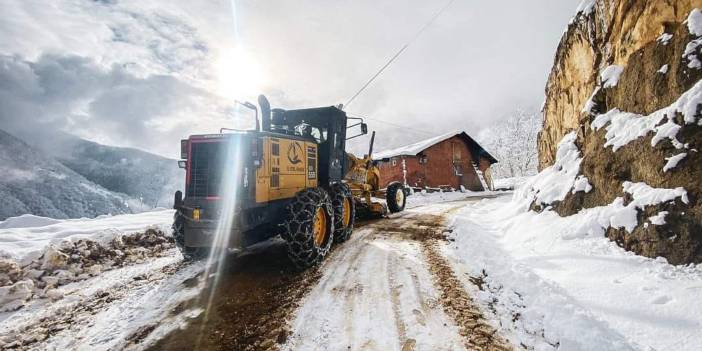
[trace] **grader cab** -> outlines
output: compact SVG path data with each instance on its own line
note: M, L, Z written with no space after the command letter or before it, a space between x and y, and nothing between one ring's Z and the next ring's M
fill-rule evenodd
M336 107L325 107L293 110L271 109L266 97L259 96L261 120L259 125L257 112L257 129L245 131L222 129L219 134L193 135L181 142L181 165L186 171L185 192L176 191L174 203L175 213L173 226L175 242L188 259L203 257L214 247L242 249L280 234L287 241L288 256L297 267L304 268L317 264L326 256L332 244L346 241L352 233L356 215L356 208L383 216L386 212L381 204L371 201L371 196L379 195L377 169L368 156L360 160L346 153L347 130L360 125L361 133L352 137L368 133L364 121L349 126L346 112ZM363 173L363 178L346 177L351 170L356 173ZM390 210L396 212L398 207L390 204Z

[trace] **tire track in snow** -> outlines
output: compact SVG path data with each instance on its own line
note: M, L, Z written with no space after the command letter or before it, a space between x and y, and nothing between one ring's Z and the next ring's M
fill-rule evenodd
M447 350L474 349L507 350L509 346L479 348L461 333L465 328L456 321L463 321L448 311L442 303L443 290L437 279L422 244L437 235L443 237L444 219L442 214L461 208L465 203L432 205L393 215L389 218L367 224L353 235L349 241L339 246L335 253L322 266L323 277L305 298L290 327L294 332L283 348L287 350L308 349L391 350ZM497 345L497 336L490 341Z
M397 278L397 268L399 263L397 257L388 255L387 257L386 264L388 268L387 281L390 288L390 294L395 325L398 335L398 339L401 349L405 350L405 345L411 345L408 342L406 332L407 328L401 316L400 307L401 302L400 299L400 293Z
M514 349L498 333L496 329L489 324L483 315L478 306L464 289L446 259L438 252L436 239L423 242L422 247L434 279L434 283L441 291L440 301L446 313L451 316L461 329L460 334L467 339L466 347L471 350L497 350L501 351Z

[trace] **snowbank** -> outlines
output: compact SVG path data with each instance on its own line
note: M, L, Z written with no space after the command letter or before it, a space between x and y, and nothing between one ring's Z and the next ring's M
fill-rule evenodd
M581 154L575 142L577 136L575 132L571 132L563 137L559 144L554 164L546 168L536 176L530 178L515 194L515 199L518 199L523 205L528 206L535 202L537 205L549 205L556 201L561 201L577 186L576 190L588 191L591 187L586 177L578 176L582 159Z
M173 217L173 210L160 210L135 214L103 216L92 219L75 219L59 220L29 215L9 218L0 223L0 257L15 260L23 266L40 257L49 245L59 243L64 240L71 241L86 239L106 243L120 234L142 231L152 226L156 226L167 232Z
M100 274L104 271L125 265L143 262L151 258L165 255L168 250L174 248L169 228L173 211L163 210L132 215L104 216L94 219L58 220L34 216L24 216L11 218L1 223L0 236L0 312L15 310L22 307L32 297L47 298L54 300L62 299L63 295L57 288L75 281L81 281Z
M585 216L560 217L552 211L537 212L523 212L523 207L504 198L497 198L469 205L455 216L453 237L456 241L446 252L458 261L455 269L473 277L480 277L485 282L482 290L476 291L480 301L494 312L494 318L503 331L525 345L538 350L623 350L652 348L658 350L702 350L702 307L699 303L699 294L702 288L702 265L672 266L663 258L653 259L638 256L624 250L602 235L573 236L573 229L592 219ZM654 191L641 184L629 183L626 189L631 192L640 204L669 198L674 193ZM651 222L660 222L666 214L661 214L660 218L652 218ZM476 288L467 279L464 284Z

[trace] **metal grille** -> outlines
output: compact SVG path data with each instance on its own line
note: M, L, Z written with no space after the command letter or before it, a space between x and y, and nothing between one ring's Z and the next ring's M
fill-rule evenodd
M275 187L276 188L280 186L280 180L279 175L280 169L276 167L273 167L272 169L271 182L271 187Z
M222 143L214 142L208 142L206 143L192 143L190 159L191 165L190 164L191 180L188 189L188 196L200 197L217 196L219 191L222 177L223 155L224 148L222 147Z

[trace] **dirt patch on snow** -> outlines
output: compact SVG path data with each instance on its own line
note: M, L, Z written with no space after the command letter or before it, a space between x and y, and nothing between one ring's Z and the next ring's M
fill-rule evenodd
M209 310L189 322L184 329L176 330L150 347L150 350L274 350L286 341L289 334L288 320L307 291L316 283L320 276L319 268L313 268L303 272L297 271L287 257L284 243L277 242L261 251L246 254L238 257L232 256L225 260L219 283L216 287L205 288L201 299L190 304L203 306L211 294L213 296Z

